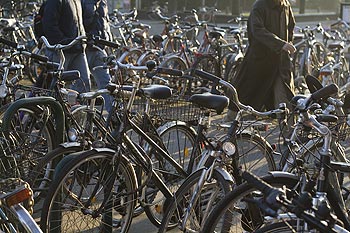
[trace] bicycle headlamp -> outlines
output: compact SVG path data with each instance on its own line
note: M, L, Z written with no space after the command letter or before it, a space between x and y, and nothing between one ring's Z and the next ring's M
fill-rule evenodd
M235 147L234 143L227 141L228 142L224 142L222 146L222 148L225 154L227 154L229 156L235 155L234 154L236 151L236 145Z
M71 142L73 142L77 141L78 137L78 131L74 128L70 128L68 131L68 137Z

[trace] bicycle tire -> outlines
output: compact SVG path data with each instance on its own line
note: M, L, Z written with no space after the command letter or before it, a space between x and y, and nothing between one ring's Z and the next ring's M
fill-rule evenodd
M35 166L42 159L43 155L52 150L58 146L55 140L55 128L53 123L49 118L46 122L42 119L47 117L41 107L37 106L30 106L32 107L19 108L13 115L11 119L10 135L14 137L16 145L11 145L11 156L15 157L17 162L17 167L20 173L22 179L27 180ZM0 117L3 118L5 111L9 105L1 109L4 111L0 113ZM7 177L12 177L11 172L14 172L9 169L9 174L6 174Z
M250 197L261 198L262 194L254 187L250 184L244 183L235 188L235 189L224 197L212 210L203 227L203 233L220 232L237 232L254 231L260 228L264 224L258 207L254 205L250 205L250 210L247 209L248 204L241 199L245 198L248 194ZM298 177L290 177L286 176L276 177L271 174L261 178L274 187L281 187L286 186L289 188L295 187L298 181ZM242 215L236 217L233 215Z
M216 170L214 170L212 174L211 182L206 182L201 190L201 195L203 191L203 193L200 197L200 204L197 202L192 213L194 216L188 218L195 221L188 227L196 229L186 229L185 232L199 232L201 224L205 221L205 216L209 213L205 213L203 217L201 210L208 211L218 202L214 200L219 200L227 193L232 190L232 182L228 181L221 173ZM186 199L191 197L191 192L196 186L201 177L204 168L193 172L184 182L175 193L174 198L171 199L169 204L167 205L164 217L158 232L165 232L169 229L176 227L182 217L185 208L187 207L190 200ZM173 215L176 211L176 217Z
M195 61L192 66L193 70L197 70L196 69L205 71L215 75L216 76L221 77L220 72L220 67L219 63L215 57L211 55L207 54L205 54L200 56L195 60Z
M239 152L239 164L243 170L251 171L250 172L258 176L266 175L270 171L277 170L276 164L274 158L274 152L270 144L263 138L257 134L245 132L241 132L236 135L237 144L237 148Z
M43 200L46 198L47 192L52 182L53 176L54 171L57 164L63 157L73 153L83 151L84 147L76 142L74 145L66 146L62 145L46 154L35 167L28 181L33 191L34 198L33 215L36 219L40 218L40 214L42 207Z
M120 232L127 232L130 226L136 201L136 193L137 185L135 173L132 165L124 156L120 154L115 157L115 151L101 151L90 150L77 155L65 162L63 166L58 165L61 169L56 173L43 205L40 224L41 228L44 232L51 232L52 230L61 232L91 230L103 231L101 232L116 230L117 226ZM103 207L103 211L93 218L94 210L98 209L103 202L104 198L109 197L111 193L113 195L113 200L107 199ZM115 159L119 161L118 166L114 168L110 165ZM118 176L116 177L111 174L118 169ZM90 190L94 191L90 194L86 193ZM67 201L66 205L61 202ZM122 224L120 227L116 224ZM85 195L82 191L86 192Z
M317 41L312 44L311 55L312 56L307 59L306 60L307 72L312 75L316 77L320 76L319 75L320 68L324 65L327 58L327 50L323 43Z
M194 133L188 126L176 124L172 125L169 123L164 130L160 130L159 135L162 140L162 143L175 161L189 174L190 174L192 170L189 166L190 154L191 156L193 148L196 148L193 160L198 159L200 152L199 145L195 146L196 135ZM144 210L148 218L155 226L159 227L163 217L162 207L165 200L162 194L157 187L153 186L152 182L145 186L146 192L145 190L146 195L144 199L146 203ZM153 161L153 167L160 175L163 181L171 191L175 192L182 182L183 180L179 174L178 176L176 170L171 170L172 166L160 155L158 155L156 151L151 150L150 154ZM194 161L194 168L196 162Z
M242 61L243 56L242 58L241 58L237 60L231 61L231 59L228 59L225 70L224 75L224 80L232 84L235 76L237 72ZM235 54L231 56L237 56Z
M298 220L292 220L294 219L283 222L278 222L270 224L261 228L254 232L257 233L289 233L287 232L300 233L305 232L305 229L300 229L300 227L303 228L304 224L304 223L301 218L298 223ZM336 226L332 229L334 229L338 232L348 232L346 229L341 226L337 224L334 225Z
M188 69L188 67L185 61L180 57L176 55L172 56L170 56L161 62L159 66L162 67L168 68L172 69L183 70L183 71Z

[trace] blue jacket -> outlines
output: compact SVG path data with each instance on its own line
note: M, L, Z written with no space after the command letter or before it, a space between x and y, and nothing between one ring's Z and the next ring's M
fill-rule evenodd
M107 0L81 0L83 11L83 21L85 30L87 34L87 35L91 35L98 36L102 39L108 40L112 40L111 35L109 23Z
M48 0L45 7L44 16L42 20L43 29L44 33L48 40L50 44L67 44L71 42L74 38L81 35L85 35L83 23L81 0ZM70 51L82 50L82 46L77 46Z

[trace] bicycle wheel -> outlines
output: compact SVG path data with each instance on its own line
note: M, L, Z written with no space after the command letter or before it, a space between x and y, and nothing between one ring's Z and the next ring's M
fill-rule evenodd
M320 76L319 75L320 68L324 65L327 58L327 50L324 45L320 42L317 41L313 43L312 48L310 51L306 60L307 73L312 75L316 77Z
M192 196L196 191L196 188L204 169L200 169L191 174L180 187L167 207L163 220L159 229L159 232L166 232L167 229L175 227L177 225L181 225L186 208L191 204L194 206L185 224L185 229L180 229L185 232L199 232L211 210L228 192L232 190L232 183L224 178L221 173L216 170L213 171L210 181L206 181L203 187L200 191L199 197L197 203L190 203Z
M253 133L242 133L244 132L237 134L236 138L237 142L237 147L239 154L239 165L243 168L241 169L249 171L258 176L262 176L268 174L269 171L277 170L273 155L273 150L269 144L265 139L258 135Z
M50 119L45 107L33 106L34 107L20 108L12 116L10 124L11 137L15 137L15 140L11 139L15 144L11 151L13 157L16 158L17 166L22 179L27 180L34 168L46 153L58 146L55 139L55 129ZM2 119L4 112L0 114Z
M238 186L221 200L213 209L203 227L203 233L220 232L252 232L262 227L265 223L258 206L249 202L249 204L243 199L249 197L249 198L260 199L264 195L254 187L244 182L243 184ZM272 174L262 178L273 187L281 187L286 186L289 188L295 188L299 178L285 177L274 177Z
M306 44L301 44L297 49L293 56L293 71L294 81L295 91L298 93L304 93L307 87L305 83L305 81L304 76L305 78L307 74L306 61Z
M40 218L40 214L42 207L43 201L47 194L49 188L52 182L53 176L54 171L57 164L63 157L73 153L83 151L85 148L77 143L75 145L67 146L60 146L46 154L35 167L30 177L28 182L33 191L34 197L34 205L33 209L34 214L33 215L36 219Z
M189 167L191 156L193 156L193 167L196 164L196 159L198 159L200 152L199 146L194 144L196 139L194 132L188 127L184 125L175 124L170 126L169 126L163 130L160 130L159 134L162 141L158 144L163 144L166 150L177 163L186 171L190 174L193 168ZM144 210L148 218L155 226L159 226L163 217L163 207L165 198L158 188L151 182L145 186L145 199L146 203L144 207ZM171 164L155 151L151 149L150 153L153 163L153 167L160 176L166 185L171 191L175 192L184 180L184 177L178 174ZM195 150L193 154L191 150Z
M278 222L270 224L261 228L254 232L257 233L267 233L272 232L279 233L286 233L290 232L297 233L310 232L310 227L309 229L305 229L305 222L301 219L297 219L299 220L291 220L284 222ZM347 230L337 224L336 223L333 229L337 232L348 232Z
M188 67L185 62L181 57L175 55L167 58L163 61L162 60L161 64L158 66L172 69L182 70L186 70Z
M241 63L242 62L242 59L240 58L238 60L234 60L232 58L231 59L228 59L227 63L226 63L225 72L223 73L224 74L224 80L225 80L231 83L233 82L233 79L234 79L235 75L239 68L239 66ZM232 56L238 56L234 54ZM233 61L230 60L232 59Z
M208 72L217 76L220 77L220 66L217 60L214 56L210 55L204 55L197 57L197 58L193 64L192 66L193 70L198 69L198 70L202 70Z
M133 167L122 154L111 151L99 151L92 150L75 155L73 159L66 160L63 166L58 165L61 169L57 172L48 192L47 196L43 204L40 226L43 231L68 232L111 232L112 230L116 232L127 232L130 226L135 205L137 184Z

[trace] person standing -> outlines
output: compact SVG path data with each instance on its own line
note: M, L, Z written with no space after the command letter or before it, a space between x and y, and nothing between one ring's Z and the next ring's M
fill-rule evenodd
M289 102L294 95L294 86L292 74L292 64L289 56L297 50L292 44L293 34L293 30L295 26L295 21L291 6L288 0L257 0L254 4L248 20L248 34L249 46L241 65L232 82L237 90L240 101L245 104L249 105L258 110L267 109L267 110L275 108L282 102L287 103L287 107L290 108Z
M43 32L50 44L68 44L77 37L85 34L83 23L81 0L47 0L42 21ZM80 73L80 79L76 80L73 85L72 88L79 92L85 92L90 91L90 82L88 66L85 51L85 45L81 44L78 44L69 49L64 50L65 59L64 70L78 70ZM55 51L45 51L51 61L59 62L60 57Z
M83 22L86 33L89 38L94 37L98 37L102 39L110 41L112 40L112 36L109 24L108 9L107 0L81 0L82 5L83 9ZM102 89L106 87L111 81L111 77L107 69L94 69L94 67L100 66L104 66L104 58L108 55L105 51L103 46L96 45L94 46L88 43L86 50L87 59L90 71L97 85L97 89ZM109 95L103 95L105 102L105 109L109 112L112 106L112 97Z

